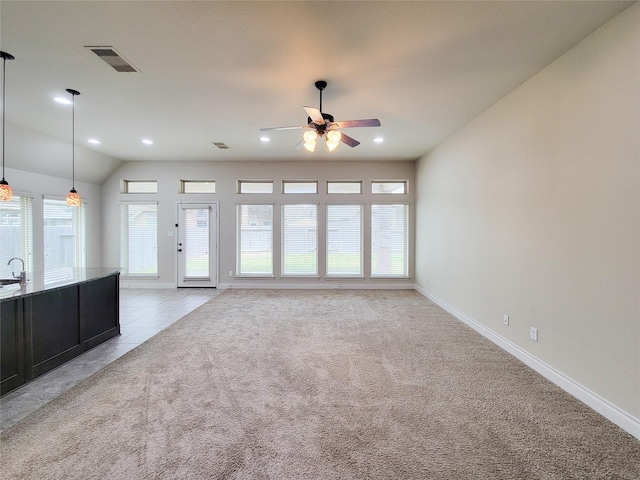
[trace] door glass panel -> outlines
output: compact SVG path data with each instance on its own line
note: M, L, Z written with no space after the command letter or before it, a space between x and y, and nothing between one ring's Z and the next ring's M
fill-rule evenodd
M208 278L210 270L209 261L209 210L205 208L200 209L187 209L184 211L185 217L185 235L184 242L185 278Z

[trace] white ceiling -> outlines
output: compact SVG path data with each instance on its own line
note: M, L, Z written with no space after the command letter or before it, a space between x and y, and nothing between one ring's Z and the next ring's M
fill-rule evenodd
M352 160L415 160L634 2L609 1L435 2L376 1L340 2L321 1L250 2L246 1L0 1L0 49L17 57L6 65L6 119L19 130L6 130L7 167L69 177L69 164L64 153L54 155L23 145L29 129L61 141L71 140L71 109L52 101L69 87L82 92L76 99L76 143L91 150L77 149L76 179L101 183L121 160L311 160L321 158ZM313 83L322 78L329 83L323 95L323 109L339 120L380 118L381 128L355 128L344 131L363 143L354 149L343 144L330 155L320 148L314 153L293 149L302 135L300 130L269 132L271 143L261 143L259 128L307 123L303 105L318 106L319 95ZM141 73L117 73L84 46L113 46ZM231 149L219 150L210 142L225 142ZM99 138L101 146L86 144L89 137ZM145 136L156 142L151 147L140 143ZM120 160L91 154L92 149ZM385 138L382 144L372 142L377 135Z

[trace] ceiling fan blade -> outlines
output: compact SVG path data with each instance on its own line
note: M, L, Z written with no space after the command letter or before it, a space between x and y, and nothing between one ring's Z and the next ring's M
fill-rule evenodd
M363 119L361 120L353 120L339 121L335 122L338 126L340 128L363 127L378 127L382 125L378 119Z
M349 136L341 132L341 136L340 141L350 146L350 147L354 147L359 146L360 142Z
M314 107L304 106L304 109L313 122L320 125L325 123L325 121L320 110L319 109Z
M306 125L302 126L287 126L279 127L261 128L260 131L265 131L284 130L300 129L309 128L307 127L309 126Z

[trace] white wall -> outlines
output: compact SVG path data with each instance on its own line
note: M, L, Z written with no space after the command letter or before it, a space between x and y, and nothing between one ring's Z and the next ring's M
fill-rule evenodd
M71 187L72 180L13 169L6 168L5 176L15 195L28 196L33 197L33 213L34 271L44 271L43 221L43 196L64 200ZM102 223L101 190L100 185L76 181L75 187L86 207L86 267L102 267Z
M317 203L321 210L327 202L370 203L374 200L380 202L408 202L413 216L413 193L415 162L330 162L325 159L315 162L241 162L126 162L118 168L103 186L104 265L119 265L119 201L158 200L158 263L159 274L157 280L121 279L121 285L166 288L176 286L177 276L176 238L168 235L175 230L178 202L219 202L219 281L221 287L289 287L328 288L321 271L319 279L288 279L277 276L280 260L279 248L279 208L282 203L303 202ZM274 203L274 279L246 279L229 276L229 271L236 272L235 204L248 203ZM319 194L315 195L240 195L235 192L238 179L274 180L274 192L280 192L282 179L319 181ZM369 182L373 180L409 180L409 191L408 195L382 195L371 196ZM325 180L363 180L365 191L364 195L326 195ZM146 195L120 194L121 180L158 180L158 195ZM187 195L178 193L180 179L193 180L216 180L216 193L208 195ZM340 280L341 289L365 284L369 287L394 287L413 288L413 279L402 280ZM325 238L324 225L319 221L318 230L320 243ZM323 247L319 244L319 260L321 265ZM338 282L332 279L330 287ZM365 229L364 234L366 239L369 232Z
M638 437L640 431L640 222L640 4L635 4L511 93L419 161L417 166L416 275L419 289L477 325L491 337L501 339L560 378L565 378L584 394L603 404ZM529 340L530 325L539 328L539 342ZM502 325L504 314L510 314L510 326Z

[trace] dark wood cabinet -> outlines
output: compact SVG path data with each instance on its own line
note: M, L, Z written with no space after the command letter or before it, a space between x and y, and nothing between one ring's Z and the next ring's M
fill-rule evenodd
M106 276L5 300L0 301L1 331L1 347L0 394L4 394L68 361L120 333L119 316L119 272Z
M0 373L2 393L13 389L25 383L24 358L24 328L22 310L22 299L18 300L10 300L0 303Z

